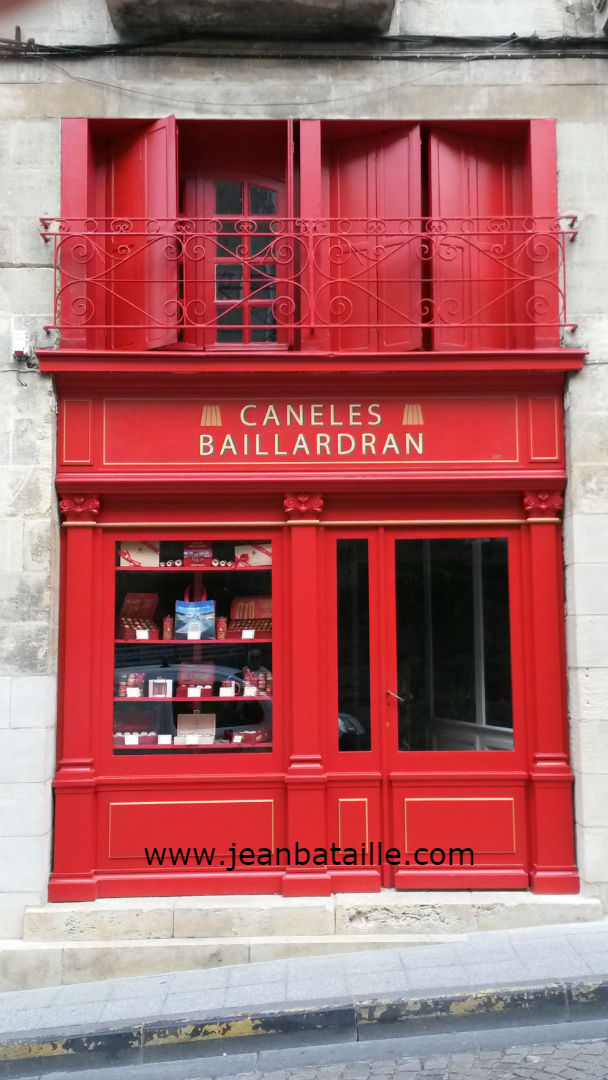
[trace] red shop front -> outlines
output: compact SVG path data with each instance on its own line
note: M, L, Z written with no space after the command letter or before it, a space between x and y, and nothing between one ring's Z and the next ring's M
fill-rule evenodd
M267 378L264 393L254 378L183 377L178 391L166 378L123 376L119 392L108 376L61 376L58 485L63 522L62 719L56 782L56 837L51 899L62 900L114 895L281 892L292 895L399 888L531 888L539 892L576 892L564 679L561 513L564 474L560 375L472 375L420 374L331 377ZM461 860L449 849L472 849Z
M62 219L44 221L43 237L55 247L57 349L40 352L41 369L55 374L59 397L58 488L62 518L61 692L52 899L207 893L324 894L341 890L487 888L577 892L566 713L560 511L565 480L562 399L565 372L581 368L582 353L559 347L566 321L564 264L575 221L557 217L555 135L551 121L446 124L381 121L183 121L64 121Z

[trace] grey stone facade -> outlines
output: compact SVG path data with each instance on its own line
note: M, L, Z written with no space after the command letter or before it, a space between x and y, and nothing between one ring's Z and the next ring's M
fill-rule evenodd
M577 857L585 891L608 893L608 511L608 125L608 65L594 56L474 60L339 60L146 56L28 58L0 62L0 393L3 406L0 418L0 729L0 937L20 937L24 906L45 902L50 861L56 698L59 531L54 490L56 404L52 382L12 353L26 334L26 352L51 343L42 329L51 312L53 279L50 250L39 239L39 216L60 214L60 125L62 116L222 118L318 117L415 119L557 118L560 211L579 214L581 235L568 253L568 313L579 329L563 342L589 349L585 370L571 378L567 395L568 482L565 511L566 613L572 760L576 778ZM592 0L518 0L507 8L502 1L397 0L391 34L594 36L601 41L607 16ZM44 44L98 44L118 41L105 0L27 0L2 6L0 37L12 38L18 23L23 37Z

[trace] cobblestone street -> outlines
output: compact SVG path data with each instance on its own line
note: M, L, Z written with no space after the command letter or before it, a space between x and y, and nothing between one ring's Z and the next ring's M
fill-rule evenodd
M418 1080L527 1080L605 1080L608 1076L608 1040L587 1042L570 1042L419 1058L404 1058L353 1064L307 1067L239 1074L234 1080Z

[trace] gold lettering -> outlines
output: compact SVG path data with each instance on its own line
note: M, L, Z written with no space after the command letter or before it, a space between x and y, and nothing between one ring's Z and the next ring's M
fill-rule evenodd
M274 435L274 452L275 456L286 456L288 451L280 449L280 436L278 433Z
M334 404L330 404L330 426L343 426L343 421L336 420L335 412L335 408L336 408Z
M293 455L297 454L301 449L305 454L310 455L310 450L304 434L299 434L294 445Z
M362 406L359 404L349 404L349 422L351 426L361 426L362 423L361 418L361 412Z
M300 426L303 426L304 422L304 406L302 405L294 406L287 403L286 412L286 416L287 426L291 426L292 420Z
M316 438L316 449L317 455L321 456L321 450L323 449L327 455L330 455L330 444L331 436L326 433L317 433Z
M224 439L220 452L220 456L222 456L229 451L238 457L238 452L232 436L229 434L227 434Z
M369 450L374 455L376 455L376 435L372 433L366 432L362 434L362 451L365 456Z
M323 420L324 405L320 404L310 404L310 422L312 426L322 426Z
M256 434L255 439L255 454L258 456L268 456L269 451L261 449L261 438L260 434Z
M353 453L356 446L356 442L354 436L348 433L339 433L337 437L338 449L338 455L347 455ZM343 449L344 440L350 440L350 447L347 449Z
M389 433L386 437L385 443L382 452L382 456L386 455L389 449L396 453L398 455L400 454L400 450L396 439L393 433Z
M214 438L212 434L200 434L200 456L211 456L214 452Z
M276 426L280 426L280 421L276 410L274 405L270 404L267 409L264 418L262 426L265 426L272 421Z
M423 433L419 433L416 437L410 433L406 433L406 453L410 454L410 445L414 448L417 454L422 455L424 451L423 449L424 445L423 440Z
M370 426L377 426L382 422L382 418L380 412L380 406L377 402L373 404L369 404L367 408L368 414L370 417L374 417L374 419L369 421Z
M246 415L249 410L258 408L255 404L250 404L243 407L240 414L241 423L248 426L256 426L256 421L249 421L246 419Z

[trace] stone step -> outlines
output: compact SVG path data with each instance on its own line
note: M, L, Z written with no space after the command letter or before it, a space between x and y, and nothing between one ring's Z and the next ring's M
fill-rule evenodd
M120 940L149 940L260 937L278 935L310 937L341 934L380 935L466 933L471 931L514 928L602 919L603 913L599 896L544 896L521 892L399 892L384 890L378 893L344 894L320 898L286 898L274 895L239 897L233 896L105 899L79 903L56 903L27 909L24 918L24 941L55 942Z
M51 942L14 940L0 941L0 991L17 990L135 976L267 961L305 956L318 956L348 952L466 941L468 935L446 934L402 934L341 934L310 936L269 935L256 937L172 938L135 940L122 938L113 940Z

